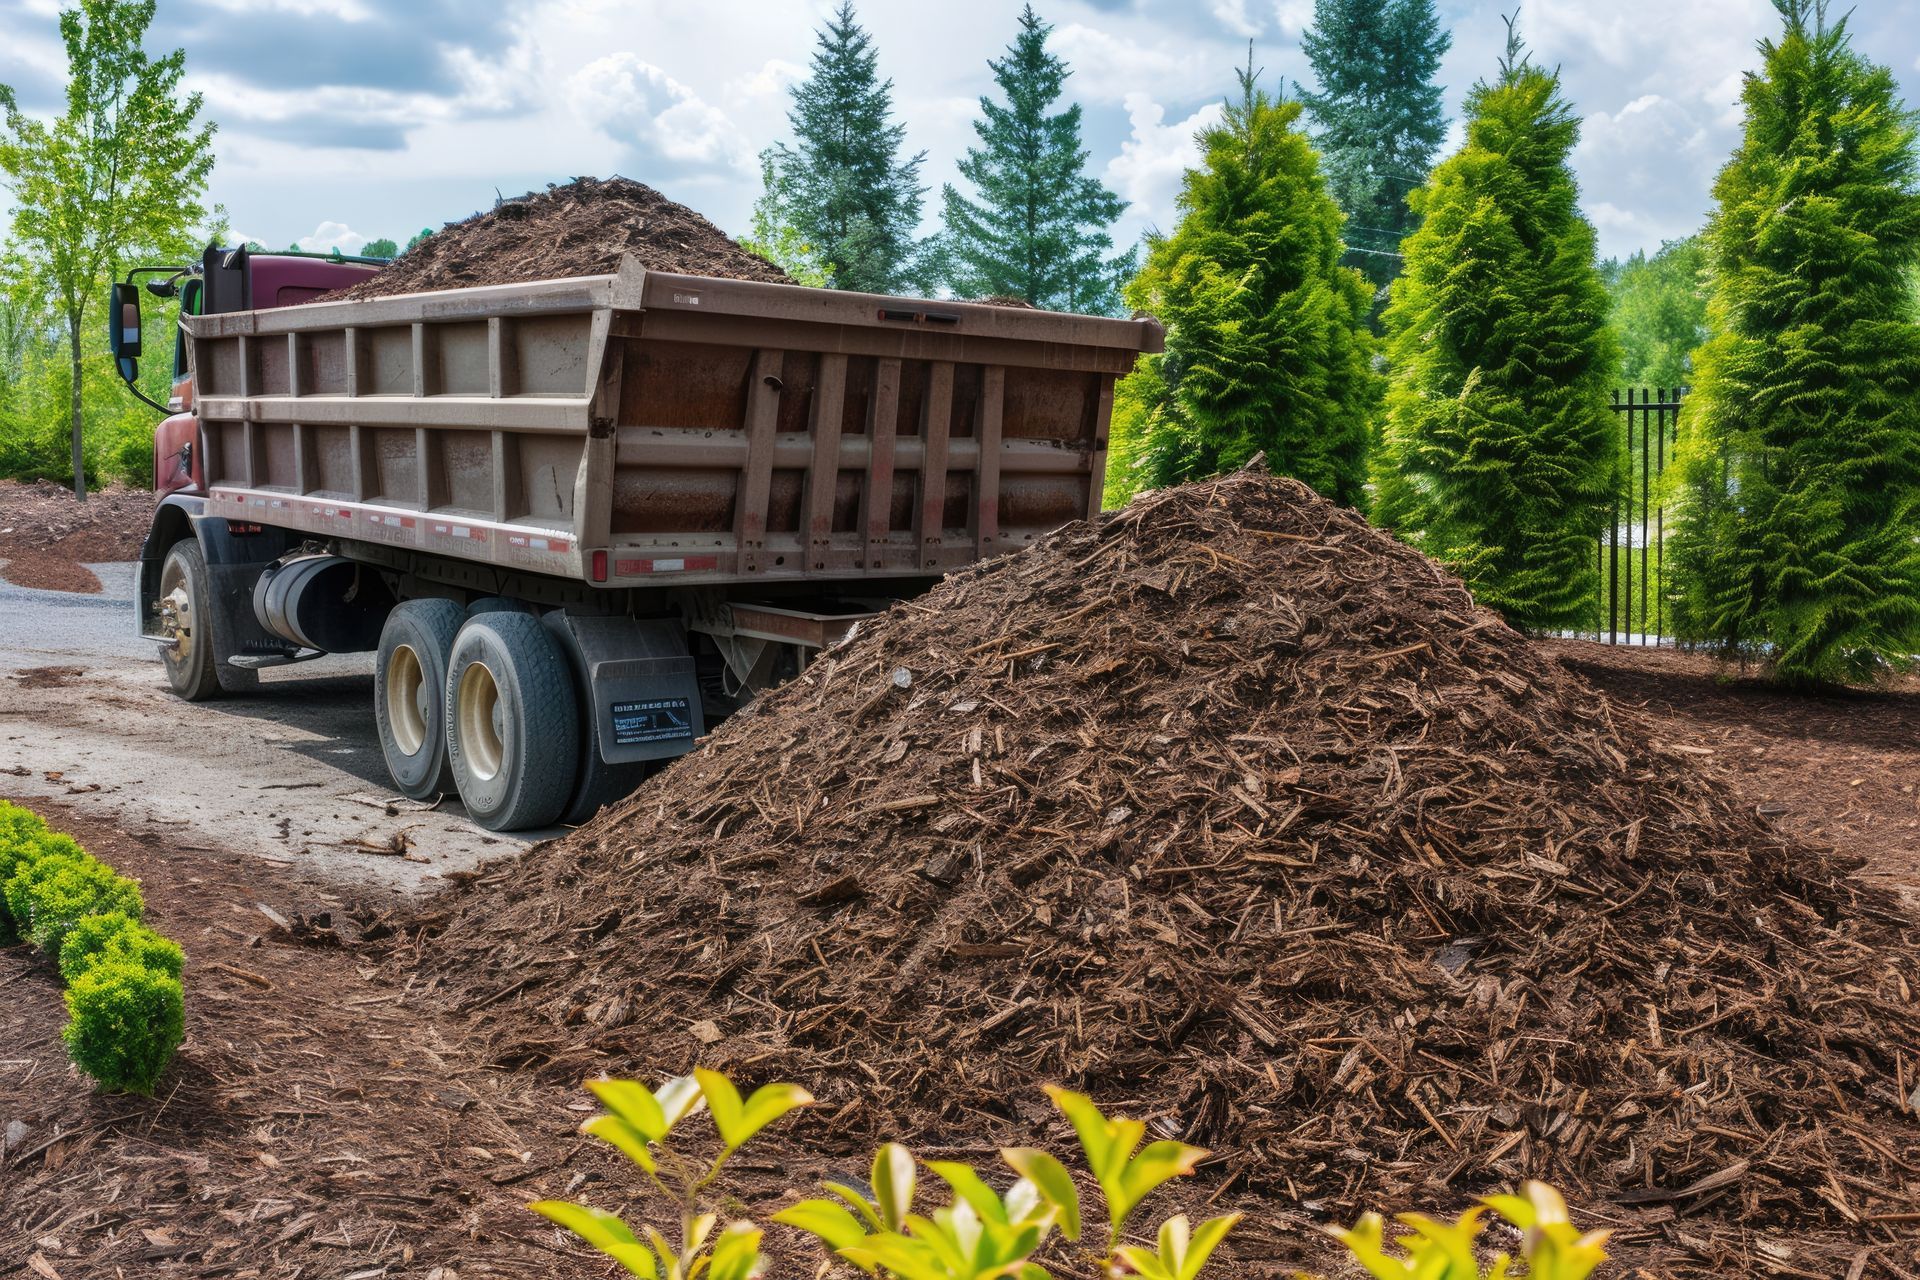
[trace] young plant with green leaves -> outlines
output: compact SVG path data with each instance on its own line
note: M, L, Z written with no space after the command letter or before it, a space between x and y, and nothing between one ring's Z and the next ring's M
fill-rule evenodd
M871 1171L872 1199L841 1183L824 1183L835 1199L806 1200L775 1215L775 1221L812 1233L838 1255L871 1274L885 1273L901 1280L991 1280L1004 1276L1043 1280L1050 1274L1032 1259L1056 1229L1070 1244L1082 1241L1086 1217L1072 1174L1053 1154L1033 1148L1003 1148L1001 1157L1019 1177L1004 1194L996 1192L969 1165L945 1161L925 1162L954 1192L952 1204L923 1215L911 1212L916 1181L913 1156L903 1147L890 1143L877 1153ZM1089 1173L1103 1195L1106 1223L1095 1258L1104 1272L1117 1275L1120 1263L1151 1280L1192 1280L1239 1216L1226 1214L1193 1230L1184 1214L1162 1224L1153 1248L1120 1243L1129 1215L1149 1193L1173 1178L1190 1173L1206 1152L1177 1142L1158 1141L1142 1146L1146 1131L1140 1121L1105 1117L1087 1096L1048 1085L1047 1092L1076 1130Z
M1582 1232L1572 1224L1564 1199L1548 1185L1529 1180L1518 1195L1490 1195L1449 1224L1418 1213L1401 1214L1394 1219L1410 1231L1393 1242L1400 1252L1389 1252L1384 1218L1374 1213L1365 1214L1353 1228L1331 1228L1327 1233L1342 1242L1369 1275L1379 1280L1586 1280L1607 1257L1604 1247L1609 1231ZM1521 1255L1527 1270L1515 1272L1511 1255L1501 1252L1483 1274L1476 1247L1488 1211L1498 1214L1522 1232Z
M761 1231L748 1222L734 1222L715 1236L719 1215L702 1209L702 1199L733 1152L772 1122L814 1100L808 1092L792 1084L766 1084L744 1100L724 1074L697 1068L690 1076L673 1077L653 1091L636 1082L612 1079L589 1080L588 1087L607 1110L584 1123L580 1131L613 1145L642 1170L658 1191L680 1207L679 1239L673 1242L652 1224L643 1224L639 1235L617 1215L573 1202L544 1200L528 1207L568 1230L642 1280L747 1280L759 1272ZM666 1142L679 1122L703 1109L709 1112L722 1144L718 1153L704 1163Z

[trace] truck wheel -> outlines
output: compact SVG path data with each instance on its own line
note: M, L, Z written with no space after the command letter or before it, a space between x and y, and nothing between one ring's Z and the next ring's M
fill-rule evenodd
M403 794L418 800L455 790L447 749L444 710L447 671L453 643L466 614L459 604L446 599L422 599L403 602L389 613L380 637L375 670L375 715L381 747L393 782Z
M569 802L577 766L578 717L567 663L537 617L524 613L494 612L467 619L454 641L445 689L448 752L458 792L472 819L489 830L511 830L551 825Z
M579 765L569 801L558 819L563 825L583 825L604 806L622 799L637 789L657 766L656 762L608 763L601 756L598 715L591 698L591 684L586 665L565 625L563 612L555 610L543 619L571 670L578 721Z
M245 689L249 682L239 677L256 675L235 670L223 685L213 642L207 570L202 549L194 538L188 537L173 544L163 561L158 590L164 628L172 637L172 642L160 651L170 687L178 696L190 702L210 700L233 688Z

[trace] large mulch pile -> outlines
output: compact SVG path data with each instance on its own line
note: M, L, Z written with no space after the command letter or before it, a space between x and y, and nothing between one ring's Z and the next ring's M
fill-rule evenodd
M326 300L360 299L471 286L492 285L610 273L630 254L646 267L665 271L763 282L792 283L781 269L742 248L699 213L668 199L644 183L616 176L605 180L584 178L512 199L433 234L379 273L347 289L326 296Z
M1890 897L1851 878L1855 864L1777 831L1636 714L1623 712L1503 623L1422 556L1292 482L1246 474L1163 492L951 579L870 626L592 826L470 886L437 936L395 958L425 972L494 1062L561 1081L604 1068L654 1075L703 1063L805 1084L823 1099L799 1136L836 1153L885 1136L952 1152L1064 1137L1037 1084L1060 1080L1218 1154L1199 1182L1274 1213L1345 1219L1364 1209L1435 1208L1526 1175L1552 1180L1664 1274L1912 1275L1920 1153L1920 965L1909 920Z
M152 519L154 499L150 491L114 486L90 492L85 502L76 501L69 489L46 481L24 482L0 480L0 562L0 576L19 586L71 592L99 593L103 585L86 564L136 560Z

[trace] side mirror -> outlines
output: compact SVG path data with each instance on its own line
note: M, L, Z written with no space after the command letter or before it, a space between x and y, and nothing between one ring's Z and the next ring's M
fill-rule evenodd
M137 361L142 353L140 303L138 287L131 283L115 283L112 288L109 316L109 345L123 378L131 383L137 377Z

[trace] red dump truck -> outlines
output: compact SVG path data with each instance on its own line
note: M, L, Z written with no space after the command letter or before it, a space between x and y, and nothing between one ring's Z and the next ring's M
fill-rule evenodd
M376 652L373 713L395 787L414 798L456 791L475 822L498 831L584 820L761 690L792 676L857 623L965 564L1019 547L1100 505L1113 382L1163 341L1158 324L956 302L919 300L649 271L627 258L614 274L343 301L310 301L380 268L376 262L218 250L146 287L182 300L173 412L156 430L156 511L138 572L138 627L158 643L172 689L190 701L252 689L260 669L339 652ZM109 328L123 374L137 372L140 292L131 278L116 287Z

